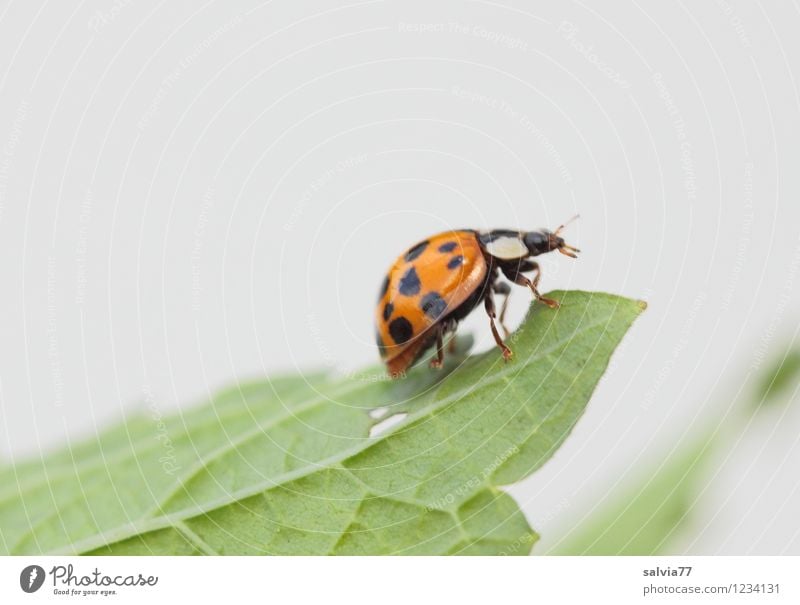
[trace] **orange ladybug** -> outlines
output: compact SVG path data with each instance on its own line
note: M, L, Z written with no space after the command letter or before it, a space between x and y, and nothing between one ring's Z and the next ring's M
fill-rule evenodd
M507 336L508 332L503 324L510 288L507 283L498 281L500 272L512 282L531 288L534 298L556 309L558 302L544 297L537 291L541 273L539 264L529 258L555 250L575 259L579 250L566 244L560 233L567 223L552 232L545 229L528 232L502 229L483 231L464 229L439 233L413 246L398 258L390 268L382 284L376 309L377 345L391 377L399 377L435 344L438 352L430 363L432 369L441 367L444 359L443 338L446 333L455 331L458 322L470 313L480 302L484 303L494 339L507 361L513 354L501 339L495 324L494 293L505 296L498 320ZM532 280L522 274L536 272Z

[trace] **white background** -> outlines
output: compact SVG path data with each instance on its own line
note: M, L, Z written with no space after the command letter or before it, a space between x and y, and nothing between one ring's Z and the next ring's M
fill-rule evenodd
M342 371L375 362L371 308L384 270L401 250L429 234L452 227L552 227L579 211L582 218L566 231L568 241L585 251L579 260L547 258L542 289L564 288L607 291L648 300L649 310L637 321L573 435L546 468L512 490L543 539L540 553L644 460L659 460L685 436L713 425L752 389L752 375L794 336L799 298L800 96L798 85L800 10L796 4L617 2L603 4L459 1L427 2L182 2L120 1L69 3L7 2L0 8L0 453L4 458L36 454L104 427L152 394L162 410L195 402L235 379L323 366ZM718 466L702 504L702 523L678 547L681 553L799 554L798 407L783 416L765 416ZM460 328L477 334L479 349L491 346L484 318L478 313ZM517 321L530 300L527 291L516 291L511 313Z

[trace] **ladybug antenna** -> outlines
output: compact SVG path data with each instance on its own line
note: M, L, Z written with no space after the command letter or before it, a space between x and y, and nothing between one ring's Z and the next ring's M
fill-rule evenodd
M562 224L556 229L554 233L555 235L559 235L562 230L570 224L579 218L580 218L580 214L576 214L568 220Z

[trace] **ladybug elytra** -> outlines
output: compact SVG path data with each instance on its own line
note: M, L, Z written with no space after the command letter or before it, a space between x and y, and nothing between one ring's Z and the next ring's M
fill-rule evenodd
M535 299L553 308L559 307L557 301L543 297L537 288L542 274L539 265L530 258L556 250L575 259L579 250L566 244L560 233L567 223L554 230L519 231L504 229L484 231L465 229L439 233L411 247L394 262L383 281L376 309L377 341L380 354L392 378L400 376L435 344L436 354L430 363L432 369L441 367L444 359L443 338L449 332L454 332L458 323L483 301L493 336L506 361L513 353L503 341L495 324L496 315L493 294L504 295L498 322L507 336L504 320L510 288L507 283L499 281L500 272L511 282L530 288ZM524 273L535 273L530 280Z

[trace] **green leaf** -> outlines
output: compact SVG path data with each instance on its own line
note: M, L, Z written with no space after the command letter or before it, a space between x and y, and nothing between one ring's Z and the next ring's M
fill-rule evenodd
M425 367L415 368L404 381L385 381L374 369L343 379L323 375L283 377L232 387L201 407L162 418L154 405L92 441L0 471L0 545L3 553L180 554L527 554L537 537L511 497L499 488L530 475L550 458L578 421L614 350L645 304L606 294L570 291L551 293L563 303L557 312L536 303L510 342L516 356L504 364L497 350L475 355L438 373ZM382 409L388 416L403 411L403 421L374 435Z
M614 493L608 503L602 506L582 523L568 532L564 541L556 546L549 554L566 555L651 555L668 554L669 543L691 522L696 498L704 486L708 468L707 462L713 451L714 438L701 439L679 449L669 459L645 469L642 475Z
M758 388L758 403L781 401L779 395L786 393L792 388L796 388L800 380L800 348L789 348L781 355L775 358L770 367L762 374Z

